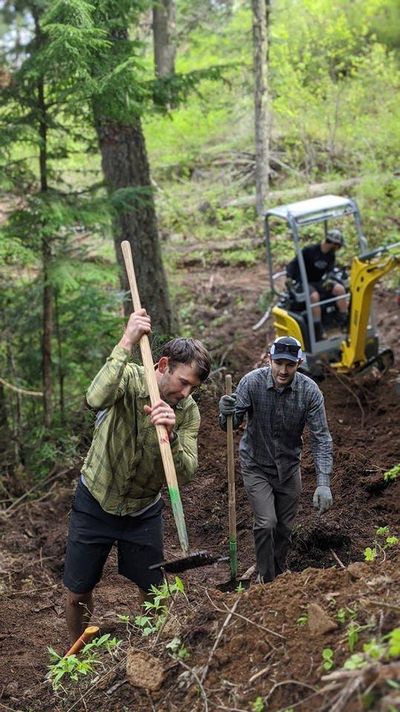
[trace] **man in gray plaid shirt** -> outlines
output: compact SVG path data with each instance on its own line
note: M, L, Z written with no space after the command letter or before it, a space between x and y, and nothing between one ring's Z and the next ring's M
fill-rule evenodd
M313 499L314 506L322 513L331 506L330 476L332 468L332 439L328 428L322 392L313 380L297 370L302 362L301 344L293 337L287 336L276 339L270 349L268 366L253 370L241 379L233 396L226 395L221 398L219 404L221 428L226 430L227 417L233 416L233 428L237 429L247 414L247 424L239 448L243 481L254 515L254 535L258 575L261 582L271 581L286 569L286 559L289 548L294 519L297 512L301 488L300 466L303 429L307 425L309 429L316 473L316 487Z

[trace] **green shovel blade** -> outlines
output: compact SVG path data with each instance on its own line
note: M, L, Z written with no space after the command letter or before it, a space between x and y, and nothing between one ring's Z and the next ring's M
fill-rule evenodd
M189 544L183 509L180 493L178 488L168 486L168 490L172 508L173 514L177 528L178 536L181 548L185 556L189 553Z

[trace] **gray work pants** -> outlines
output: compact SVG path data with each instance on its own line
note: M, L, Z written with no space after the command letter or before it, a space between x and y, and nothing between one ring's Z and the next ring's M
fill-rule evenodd
M298 504L301 491L301 478L300 471L281 484L277 477L272 477L262 470L252 467L241 466L244 484L254 517L253 529L257 566L261 581L266 582L271 581L286 569L286 559L290 545L293 524L298 508Z

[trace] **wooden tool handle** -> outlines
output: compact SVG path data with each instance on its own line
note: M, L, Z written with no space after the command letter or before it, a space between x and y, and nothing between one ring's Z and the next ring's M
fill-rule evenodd
M143 335L139 343L143 365L144 367L146 380L149 390L151 405L160 399L159 389L154 370L154 366L149 339L147 335ZM122 241L121 246L130 288L134 311L141 310L141 302L138 290L134 268L130 243L127 241ZM162 434L168 438L168 434L164 425L156 426Z
M88 626L71 647L63 657L68 657L76 654L88 643L93 639L93 637L99 633L99 627L95 626Z
M227 463L228 485L228 501L229 523L229 542L231 574L233 580L237 575L237 544L236 521L235 483L234 456L233 423L233 416L227 416ZM232 395L232 377L228 373L225 377L225 390L227 395Z
M168 432L164 425L156 425L159 446L173 512L181 548L186 556L189 549L188 538L176 473ZM150 344L148 337L145 333L141 338L139 343L146 382L149 390L150 400L152 406L160 399L160 395L154 367ZM121 247L130 288L134 311L141 309L141 303L134 268L130 243L123 240Z

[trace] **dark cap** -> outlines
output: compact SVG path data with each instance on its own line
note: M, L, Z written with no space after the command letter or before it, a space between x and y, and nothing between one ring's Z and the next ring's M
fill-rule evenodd
M337 245L341 247L344 246L345 242L344 238L340 230L338 229L332 229L327 232L326 237L326 241L329 243Z
M299 361L302 357L302 351L300 342L292 336L284 336L276 339L273 343L270 350L270 355L273 360L282 359L289 360L295 362Z

